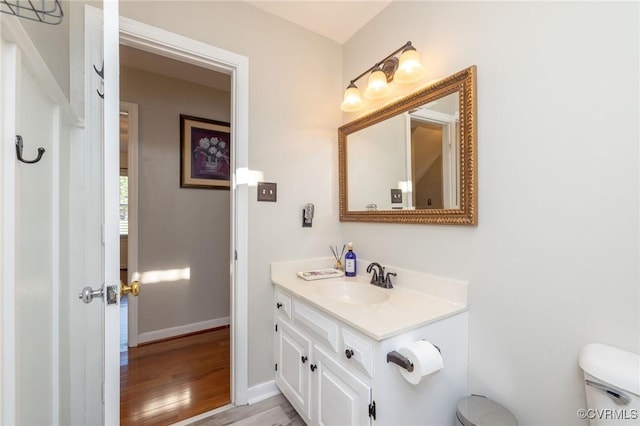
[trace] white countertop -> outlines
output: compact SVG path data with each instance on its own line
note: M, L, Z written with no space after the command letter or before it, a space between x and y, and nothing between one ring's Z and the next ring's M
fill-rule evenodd
M466 295L466 282L390 267L385 268L389 272L397 272L398 276L392 289L375 288L390 295L386 301L375 304L357 304L339 301L322 295L318 290L322 286L332 282L354 281L363 285L370 285L368 274L355 277L346 277L309 281L304 280L296 275L297 271L330 267L330 259L312 259L302 261L273 263L271 267L271 280L273 284L289 292L328 314L349 325L375 340L382 340L396 335L449 317L467 310ZM368 262L358 260L358 271L364 271Z

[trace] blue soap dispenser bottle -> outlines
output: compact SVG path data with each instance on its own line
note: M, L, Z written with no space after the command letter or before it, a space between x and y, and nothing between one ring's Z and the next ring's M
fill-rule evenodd
M345 275L348 277L356 277L356 255L353 251L353 245L350 241L348 244L348 251L345 255Z

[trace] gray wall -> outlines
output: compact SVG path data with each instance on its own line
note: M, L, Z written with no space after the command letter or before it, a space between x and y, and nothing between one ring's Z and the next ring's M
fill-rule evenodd
M262 11L244 2L154 2L151 8L148 2L127 2L120 3L121 15L165 29L249 57L249 168L264 171L265 181L278 183L278 199L277 203L257 202L255 188L249 188L249 373L249 387L273 380L273 309L272 305L273 287L270 281L269 266L270 262L330 255L327 245L344 243L338 228L337 165L337 130L341 115L339 108L343 88L341 81L341 47L336 43ZM301 212L305 202L313 202L316 207L313 228L301 228Z
M230 194L228 190L180 188L180 114L213 119L228 122L230 115L230 102L229 93L148 72L123 67L121 71L121 100L136 103L139 109L139 273L190 268L190 279L161 281L157 283L143 283L142 295L139 299L139 333L145 333L229 316L230 300L229 256L230 238Z
M573 2L393 2L344 46L344 84L379 58L411 39L427 67L426 80L446 76L475 63L478 68L478 113L479 225L475 227L420 225L342 224L343 234L357 245L361 257L399 266L469 280L470 306L469 392L489 395L511 409L522 425L585 424L575 413L586 404L577 357L582 346L590 342L601 342L640 353L639 266L639 77L639 11L637 3Z

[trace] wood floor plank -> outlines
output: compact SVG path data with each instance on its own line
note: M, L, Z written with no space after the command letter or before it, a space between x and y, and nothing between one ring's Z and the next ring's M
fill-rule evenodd
M164 341L129 349L125 356L121 355L121 400L121 425L168 425L220 407L230 402L230 358L229 327Z
M287 400L281 393L272 397L251 405L240 406L215 414L209 417L190 424L193 426L226 426L248 424L270 425L275 424L270 422L269 414L274 412L274 409L279 407L288 418L288 422L281 422L282 426L306 426L306 424ZM258 418L258 423L253 421Z

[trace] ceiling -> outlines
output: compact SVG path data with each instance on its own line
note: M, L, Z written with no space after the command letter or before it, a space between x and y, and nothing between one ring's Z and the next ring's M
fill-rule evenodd
M390 4L392 0L354 0L332 1L306 0L275 1L267 0L258 0L256 1L248 1L248 3L269 13L284 19L337 42L343 44L380 12Z
M130 47L124 45L120 45L120 64L123 66L162 75L169 77L187 81L219 90L229 92L231 87L231 76L225 74L201 67Z

